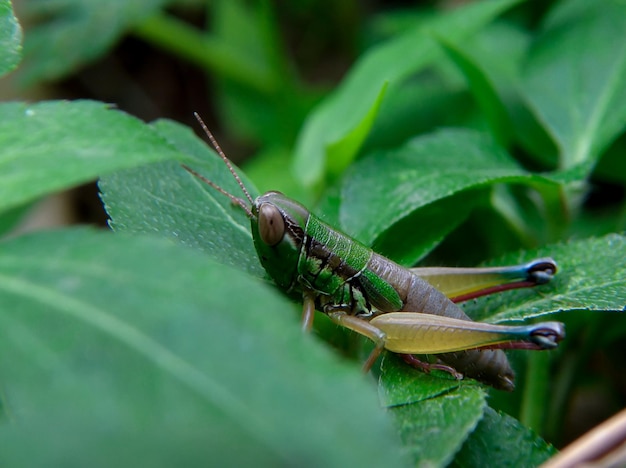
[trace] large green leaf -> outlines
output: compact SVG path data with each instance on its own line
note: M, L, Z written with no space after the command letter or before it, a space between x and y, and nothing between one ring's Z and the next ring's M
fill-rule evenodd
M29 23L37 23L25 36L24 52L25 60L22 70L22 79L29 84L42 80L50 80L60 78L102 55L130 28L156 12L171 0L108 0L105 9L98 0L61 0L53 2L46 0L32 0L23 4L22 14Z
M165 162L117 173L102 178L99 185L112 228L116 230L137 233L152 233L167 237L205 252L220 263L235 266L261 278L264 274L253 246L249 220L242 209L216 190L185 171L177 162ZM224 163L211 149L188 128L170 121L161 120L153 124L154 130L181 152L185 154L186 162L209 179L237 197L243 197L242 191ZM244 182L254 197L256 191L245 177Z
M556 453L556 449L548 444L529 429L524 427L516 420L505 414L499 413L487 407L482 419L466 441L452 466L470 468L474 467L478 468L488 466L509 467L513 468L523 466L538 466Z
M614 234L601 238L593 238L546 246L539 249L510 255L497 260L497 264L515 264L541 257L551 257L555 259L559 267L558 273L550 283L530 290L507 292L494 297L478 299L465 306L466 312L475 320L495 322L518 320L564 311L578 311L582 310L626 312L626 264L623 260L626 256L626 239L623 235Z
M328 148L342 148L350 153L342 156L343 163L353 160L362 142L373 122L373 112L378 108L382 90L387 82L391 86L399 85L408 76L431 62L440 52L432 36L433 32L454 43L473 33L516 2L515 0L506 0L476 3L444 15L438 16L374 48L361 58L333 95L320 104L307 120L298 140L295 159L296 176L305 184L312 185L320 181L324 174ZM342 141L346 138L352 140L350 145Z
M535 112L560 147L560 168L568 168L589 161L595 161L606 147L623 131L626 124L626 41L621 40L626 29L626 5L621 0L608 0L600 2L591 2L584 0L569 0L559 3L557 7L547 18L542 31L529 52L527 63L523 65L524 75L521 89Z
M0 0L0 76L4 75L15 68L21 59L22 45L21 47L22 35L22 30L13 13L11 2L8 0Z
M445 394L438 398L431 399L415 404L410 404L393 407L390 411L395 416L396 424L406 448L413 458L416 466L446 466L481 419L486 406L486 394L480 387L464 386L457 390Z
M488 187L493 184L504 182L528 184L548 183L544 178L532 175L525 171L507 154L486 136L469 130L445 130L414 139L398 150L375 152L366 156L351 167L344 181L340 216L342 227L366 244L376 243L385 254L386 247L376 240L393 225L404 219L410 220L402 234L393 236L387 244L397 243L402 235L411 242L410 250L393 258L405 262L418 259L421 247L433 248L433 233L446 233L460 222L471 207L472 193L467 191ZM433 203L454 195L460 195L456 200L448 200L445 209L439 209Z
M78 230L32 235L0 244L0 367L4 416L0 423L2 466L132 466L139 460L145 466L240 466L244 465L267 466L399 466L399 448L388 419L378 405L375 391L355 366L344 364L312 336L303 336L290 304L269 288L246 275L210 261L206 256L162 240L135 238L87 230Z
M137 119L104 104L90 101L52 101L35 104L13 103L0 103L0 212L34 200L44 195L92 180L99 175L156 161L178 158L182 157L163 138Z

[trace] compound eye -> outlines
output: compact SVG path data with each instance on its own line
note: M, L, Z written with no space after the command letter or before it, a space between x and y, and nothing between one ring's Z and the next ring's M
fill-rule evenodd
M283 217L279 209L274 205L267 203L263 203L259 208L258 215L259 233L262 241L269 246L273 246L279 243L283 238L285 231L285 225Z

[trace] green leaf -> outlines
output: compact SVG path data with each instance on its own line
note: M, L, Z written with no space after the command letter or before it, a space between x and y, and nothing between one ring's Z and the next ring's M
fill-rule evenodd
M21 59L22 51L22 31L19 23L14 15L10 0L0 0L0 76L5 74L16 68Z
M321 181L327 170L327 166L331 160L330 148L333 152L332 157L340 159L338 163L334 163L335 170L346 167L356 156L360 147L372 126L387 88L387 82L383 82L375 95L370 101L361 101L360 106L350 112L348 117L344 116L338 123L332 126L332 130L328 128L329 119L333 119L333 104L338 98L334 101L325 100L307 119L296 143L296 151L293 163L293 173L306 187L312 187ZM344 106L357 104L353 102ZM366 103L370 107L363 107ZM333 132L324 134L324 131ZM346 151L345 155L340 153Z
M345 364L312 336L303 336L289 302L269 288L246 275L210 261L204 255L162 240L135 238L88 230L75 230L33 235L0 244L0 363L5 417L0 420L0 433L3 443L0 459L2 466L132 466L139 460L147 466L235 466L240 465L272 466L306 464L313 466L400 466L398 442L385 413L378 406L375 392L355 366Z
M34 104L14 103L0 104L0 212L34 200L42 196L92 180L99 175L156 161L180 158L179 154L149 127L137 119L119 111L111 109L106 104L89 101L51 101Z
M534 433L520 424L516 419L487 407L482 420L478 424L475 430L471 433L451 466L455 467L476 468L487 466L509 467L532 466L538 466L556 453L555 449Z
M486 406L486 393L478 387L472 386L464 386L437 398L428 399L419 403L393 407L390 411L395 417L396 423L406 450L410 453L416 465L421 466L446 466L481 419Z
M378 114L382 100L385 95L388 86L388 82L384 82L378 94L371 107L356 126L345 134L340 140L330 143L327 148L326 163L328 174L332 177L337 177L341 175L353 161L371 128Z
M383 86L388 82L390 87L400 85L404 79L427 65L438 56L439 50L431 35L438 34L453 42L459 41L473 33L516 2L515 0L483 2L460 8L415 27L407 32L372 49L359 60L335 92L319 105L306 121L297 143L294 165L296 176L306 185L314 185L322 179L325 171L324 165L328 148L342 146L342 141L356 131L360 137L352 141L362 141L361 134L369 130L365 122L373 118L372 112L377 108ZM359 149L358 145L350 144L346 149L353 153L341 156L344 161L352 160Z
M38 81L58 79L72 72L79 67L96 59L103 54L129 29L156 12L171 0L109 0L105 9L98 0L61 0L53 2L40 0L23 3L23 13L26 21L38 24L29 30L25 37L24 50L25 60L21 70L21 78L25 84L31 85Z
M503 265L522 263L534 258L551 257L556 260L560 270L550 283L530 290L510 291L488 298L480 298L465 306L465 310L474 320L496 322L527 319L563 311L578 311L582 310L626 312L626 263L615 259L626 259L626 239L623 235L614 234L599 238L593 238L546 246L539 249L509 255L490 263Z
M471 112L472 101L470 96L460 88L458 83L451 83L438 75L434 77L430 74L424 76L420 75L397 86L390 88L386 94L375 122L362 149L363 154L379 149L394 148L419 134L428 133L438 128L462 126L468 119L468 112Z
M465 385L476 385L471 381L458 381L447 372L434 370L429 374L417 370L410 367L397 355L387 352L384 357L381 366L381 372L379 380L379 397L382 405L389 407L421 402L444 394Z
M525 72L521 90L537 115L560 147L560 167L564 169L590 161L596 161L603 151L624 129L626 121L626 42L620 40L626 27L626 4L617 0L609 0L601 2L589 2L585 0L569 0L560 3L546 20L541 34L534 43L523 68Z
M451 196L426 205L403 218L381 233L372 244L373 250L405 266L412 266L438 246L450 233L465 221L481 198L479 192L471 192ZM452 218L449 213L455 213ZM428 225L428 229L422 228Z
M429 232L447 233L467 215L467 208L473 198L467 198L467 191L484 188L496 183L506 182L527 184L548 183L545 179L532 175L520 168L514 160L486 136L469 130L446 130L416 138L397 150L375 152L366 156L351 167L344 180L340 218L342 227L366 244L375 243L381 234L400 221L410 216L412 220L410 226L428 226ZM464 198L458 198L443 210L437 210L429 206L435 202L462 193ZM419 245L423 234L414 230L404 232L405 239L411 239L415 245ZM432 247L433 236L426 234L426 241L423 245Z
M114 230L136 233L150 233L169 238L207 253L220 263L237 267L259 277L263 277L264 273L253 246L249 220L241 207L233 204L228 198L183 169L179 163L170 162L156 164L103 177L99 184L106 210L111 218L111 226ZM154 131L185 155L187 164L230 193L238 197L243 197L241 189L223 161L199 138L189 128L170 121L162 120L153 124ZM256 191L247 179L242 178L252 195L256 195Z
M450 58L461 71L468 82L471 91L486 120L495 139L501 146L506 147L509 145L513 134L513 127L507 111L500 99L493 85L486 74L475 61L460 48L450 43L444 38L437 38Z

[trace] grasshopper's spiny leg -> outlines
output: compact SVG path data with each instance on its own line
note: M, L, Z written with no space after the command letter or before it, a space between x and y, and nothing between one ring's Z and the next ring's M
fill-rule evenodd
M430 373L431 370L440 370L448 373L458 380L462 380L464 376L454 368L445 364L424 362L415 356L411 354L400 354L405 363L426 373Z

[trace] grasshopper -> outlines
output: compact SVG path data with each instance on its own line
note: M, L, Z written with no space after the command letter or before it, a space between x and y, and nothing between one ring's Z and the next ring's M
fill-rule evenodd
M363 365L365 373L369 370L384 349L404 355L407 362L426 371L439 368L459 378L469 376L499 389L510 391L514 389L514 374L502 349L519 349L542 350L555 348L564 335L564 325L559 322L545 322L523 326L504 326L472 321L455 302L465 300L503 290L545 284L557 270L553 259L539 259L524 265L494 268L404 268L323 222L302 205L279 192L271 191L253 199L213 136L199 116L195 114L204 131L242 190L246 200L231 194L186 165L183 168L224 195L244 210L250 221L254 245L261 263L276 285L290 296L302 301L302 326L305 331L311 330L316 309L327 314L332 321L372 340L375 346ZM414 354L436 354L445 364L421 362Z

